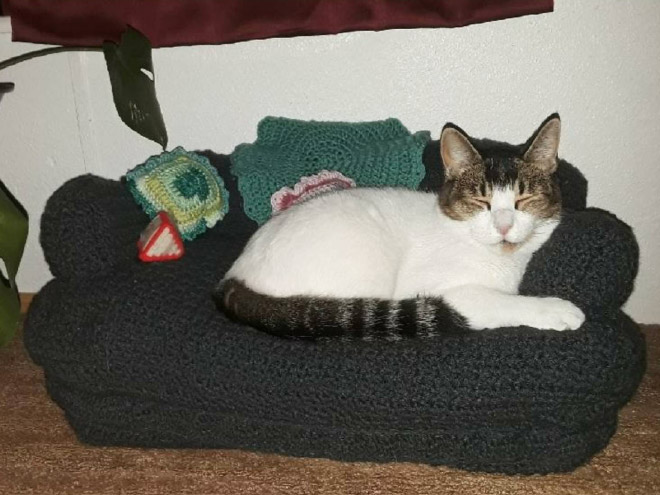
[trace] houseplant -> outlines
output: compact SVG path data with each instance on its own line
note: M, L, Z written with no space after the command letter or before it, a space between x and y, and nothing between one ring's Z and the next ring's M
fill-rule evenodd
M123 34L119 43L107 42L101 47L53 47L26 53L0 62L0 71L17 64L34 58L69 51L103 51L106 61L116 108L121 119L129 127L143 136L157 142L165 149L167 145L167 134L155 90L155 81L151 53L151 45L148 39L138 31L129 27ZM27 237L28 225L28 216L20 204L3 184L0 176L0 347L10 341L18 325L20 316L20 303L15 279ZM0 83L0 97L14 89L14 83Z

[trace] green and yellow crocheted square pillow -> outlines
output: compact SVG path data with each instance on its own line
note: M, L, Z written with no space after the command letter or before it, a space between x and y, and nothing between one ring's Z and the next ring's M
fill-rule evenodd
M206 157L185 150L180 146L172 151L153 156L127 173L125 177L128 187L135 199L152 219L161 211L167 211L175 221L183 239L192 240L207 229L213 227L228 211L228 193L221 178Z

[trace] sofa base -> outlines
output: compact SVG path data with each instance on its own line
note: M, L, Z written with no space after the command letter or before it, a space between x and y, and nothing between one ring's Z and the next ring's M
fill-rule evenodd
M616 428L616 412L600 422L571 429L554 426L527 428L496 427L432 429L425 431L359 431L340 428L311 428L300 425L255 421L241 416L199 411L122 396L101 396L76 390L47 378L47 387L51 396L66 412L66 416L80 441L89 445L159 448L203 448L238 449L303 457L327 458L344 461L389 462L412 462L454 467L468 470L509 474L541 474L570 471L583 464L607 445ZM89 422L89 411L99 408L113 408L113 417L123 418L119 423L109 423L100 418Z

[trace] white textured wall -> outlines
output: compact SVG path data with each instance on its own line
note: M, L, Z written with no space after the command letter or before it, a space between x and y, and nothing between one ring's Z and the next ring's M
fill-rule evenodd
M158 93L170 136L170 148L180 144L189 149L207 148L229 153L237 143L254 140L257 122L266 114L304 119L356 121L397 117L411 130L430 129L436 137L444 122L452 120L474 135L520 142L551 112L560 111L563 121L562 156L580 167L590 181L590 204L611 210L633 226L641 244L642 268L628 310L641 322L660 322L660 155L660 2L656 0L556 0L555 13L454 29L408 30L248 42L230 46L160 49L154 53ZM19 280L22 291L35 291L50 277L37 242L38 220L46 198L66 179L87 171L114 178L160 149L130 131L119 121L113 107L102 55L85 53L53 56L29 62L0 73L0 79L16 81L17 89L0 103L0 175L31 213L31 232ZM0 24L0 59L35 47L9 43L10 36Z

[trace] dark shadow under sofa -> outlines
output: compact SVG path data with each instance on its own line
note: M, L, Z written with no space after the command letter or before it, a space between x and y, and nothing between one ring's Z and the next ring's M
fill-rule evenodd
M34 299L25 324L25 342L32 358L44 369L49 394L62 408L81 441L92 445L235 448L350 461L406 461L453 466L471 470L530 474L572 470L604 447L616 428L618 410L631 398L644 372L644 341L637 325L619 309L631 293L638 263L637 245L631 229L606 211L586 208L586 180L572 167L563 161L558 172L566 209L559 229L531 261L521 287L523 294L565 297L580 306L588 317L582 328L573 332L538 331L529 327L451 334L436 339L389 342L306 342L280 339L229 321L216 307L210 294L257 225L244 215L228 157L204 152L223 178L230 193L230 210L222 222L186 246L186 255L177 262L143 264L136 259L136 240L149 220L120 182L85 175L65 183L49 200L42 218L41 242L54 277ZM436 187L441 180L436 142L430 142L423 155L427 172L421 188Z

